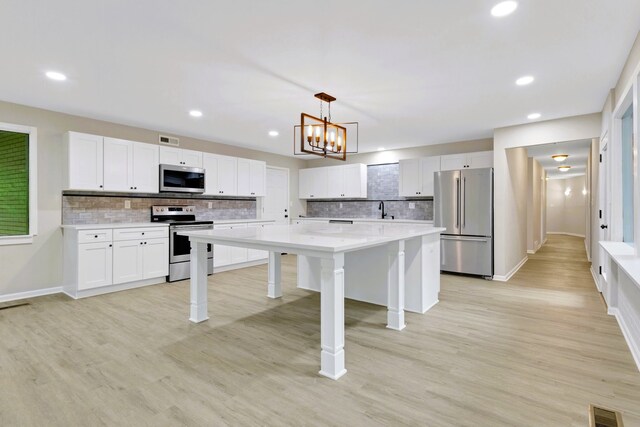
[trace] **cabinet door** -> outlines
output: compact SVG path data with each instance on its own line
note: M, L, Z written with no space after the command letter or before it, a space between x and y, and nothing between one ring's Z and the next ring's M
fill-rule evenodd
M132 142L132 152L133 154L132 169L133 192L155 193L159 193L159 147L155 145L135 142Z
M160 146L159 149L159 163L162 164L178 165L182 165L182 150L174 147L170 147Z
M183 148L182 153L181 161L182 159L182 165L190 167L194 167L203 168L203 153L199 151L189 150L184 150Z
M326 180L326 193L324 197L331 198L338 198L345 197L345 166L332 166L330 167L323 168L326 172L327 177ZM314 177L314 182L318 182L323 178ZM317 190L316 193L321 195L321 190ZM314 173L318 174L319 170Z
M298 181L299 189L299 199L308 199L312 197L312 169L299 169L299 177Z
M353 164L351 165L340 166L343 170L342 176L343 186L342 197L353 198L367 198L367 169L366 165L360 164Z
M104 189L107 191L134 191L132 175L133 169L132 161L133 157L132 152L132 141L106 137L104 139Z
M328 198L328 169L330 168L324 167L310 169L312 172L311 177L311 181L312 191L311 198Z
M467 164L467 154L457 154L455 155L451 155L441 156L441 171L455 170L459 170L464 169Z
M217 175L218 193L222 195L231 195L229 196L237 195L237 158L225 156L218 156L217 165Z
M145 279L165 276L169 274L168 270L169 256L169 245L168 238L160 238L156 239L148 239L143 246L143 258L142 262L143 268L143 278Z
M231 263L234 264L246 262L248 257L248 252L247 248L235 247L231 247ZM247 228L247 224L235 224L229 228L233 229L240 229Z
M434 156L420 159L421 167L422 188L421 195L433 197L434 195L434 173L440 171L440 166L441 160L440 156Z
M421 164L419 159L399 160L399 196L412 197L420 196L422 191Z
M237 158L237 195L242 196L251 196L251 162L249 159Z
M94 135L84 134L73 132L67 133L68 155L68 181L67 186L69 189L92 190L103 190L103 137Z
M214 267L221 267L226 266L231 264L231 247L229 246L219 245L217 244L213 246L213 255ZM214 230L231 229L231 225L214 225Z
M260 260L268 258L268 251L259 250L255 249L247 249L247 257L248 261L253 261ZM254 223L250 223L246 226L249 228L263 228L268 225L264 224Z
M116 284L137 281L143 278L142 264L143 246L143 241L134 240L132 241L117 241L113 243L113 283Z
M112 246L111 242L101 242L99 243L78 244L78 290L83 290L112 285Z
M473 169L493 167L493 151L486 151L484 152L480 152L468 153L468 166Z
M262 161L251 160L250 177L250 192L252 196L261 197L266 195L266 163Z
M205 195L218 195L218 156L208 153L204 153L203 158L203 167L205 170Z

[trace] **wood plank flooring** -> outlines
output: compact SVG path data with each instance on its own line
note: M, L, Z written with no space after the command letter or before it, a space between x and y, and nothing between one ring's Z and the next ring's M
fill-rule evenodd
M346 301L346 349L347 375L336 382L319 376L319 295L295 288L295 256L283 257L283 299L266 299L266 265L218 274L209 279L210 320L197 326L188 322L188 282L160 285L75 301L60 295L30 300L31 305L0 311L0 426L23 426L304 425L525 426L586 426L590 402L623 411L625 426L640 426L640 375L614 318L609 316L590 276L582 239L551 235L546 245L530 259L510 282L503 283L443 274L440 303L424 315L406 313L407 328L400 333L385 328L386 308L352 301Z

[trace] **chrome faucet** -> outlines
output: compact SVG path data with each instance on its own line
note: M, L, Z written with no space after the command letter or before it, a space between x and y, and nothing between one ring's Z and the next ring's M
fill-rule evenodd
M384 218L388 215L385 212L384 202L382 201L380 201L378 209L381 210L381 219L386 219Z

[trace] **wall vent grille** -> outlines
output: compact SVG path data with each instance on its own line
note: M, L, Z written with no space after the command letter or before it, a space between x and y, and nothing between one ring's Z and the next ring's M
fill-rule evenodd
M173 146L179 146L179 138L161 135L159 135L159 143L161 144Z

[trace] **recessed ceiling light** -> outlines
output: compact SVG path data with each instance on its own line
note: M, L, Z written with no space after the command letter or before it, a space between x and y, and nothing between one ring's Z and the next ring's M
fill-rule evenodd
M45 74L49 79L57 81L64 81L67 79L66 75L63 74L59 72L53 71L49 71L45 73Z
M572 167L568 165L561 165L563 166L559 166L558 168L561 172L565 172L569 170Z
M376 150L379 151L383 151L386 149L384 147L380 147Z
M504 1L495 5L491 10L491 14L495 17L503 17L508 15L512 13L517 9L518 5L517 1Z
M524 76L519 78L516 80L516 84L519 86L523 86L531 84L535 79L533 76L527 75L529 76Z
M203 113L201 111L197 110L192 110L189 112L190 116L195 117L202 117Z
M558 155L553 155L551 156L553 160L558 161L556 162L561 162L565 160L570 156L566 154L556 154Z
M540 118L541 116L541 114L539 113L533 113L531 114L530 114L526 117L530 120L535 120Z
M272 130L268 132L268 135L272 137L275 137L279 135L279 132L275 130Z

